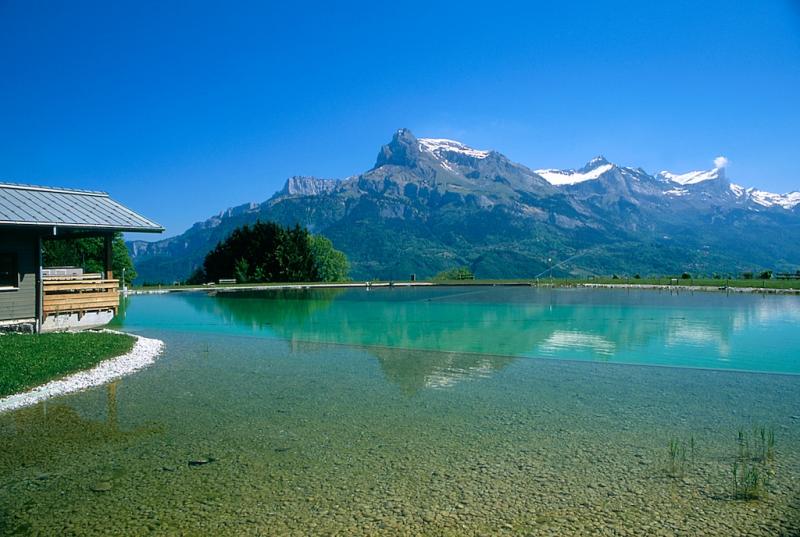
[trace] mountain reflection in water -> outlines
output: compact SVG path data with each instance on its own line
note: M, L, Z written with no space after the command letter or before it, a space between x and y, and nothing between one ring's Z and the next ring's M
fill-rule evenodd
M362 347L378 359L386 377L409 392L426 387L446 387L463 379L484 377L504 367L515 357L534 357L795 373L798 365L778 347L771 349L771 340L799 338L792 327L800 318L800 301L795 297L656 292L484 287L472 288L336 289L278 290L254 292L184 293L165 296L135 297L131 300L130 327L157 326L282 339L293 345L300 343L338 344Z

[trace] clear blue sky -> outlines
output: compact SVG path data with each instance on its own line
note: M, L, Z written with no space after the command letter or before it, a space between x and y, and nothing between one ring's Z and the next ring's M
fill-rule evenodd
M291 174L341 178L371 168L379 148L397 128L408 127L419 136L456 138L475 147L497 150L531 167L578 167L597 153L623 165L641 166L649 171L707 169L718 154L730 159L728 176L740 183L780 192L800 189L800 2L787 0L679 2L452 2L368 2L337 8L290 2L138 2L50 2L0 0L0 180L106 190L119 200L164 224L171 236L226 207L269 198Z

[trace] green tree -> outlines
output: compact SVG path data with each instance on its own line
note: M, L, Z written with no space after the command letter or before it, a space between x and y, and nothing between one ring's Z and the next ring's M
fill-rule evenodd
M253 226L245 225L236 229L207 254L204 260L202 270L195 270L190 279L190 283L201 283L234 277L240 282L340 281L346 279L349 265L343 253L334 249L329 241L323 237L311 235L306 228L298 225L286 228L272 222L256 222Z
M285 235L278 247L279 262L283 275L283 281L316 281L320 279L316 271L311 245L311 236L307 229L298 225L293 228L285 230Z
M236 260L234 267L234 276L238 284L239 283L246 283L250 281L249 264L246 259L240 258Z
M45 267L66 266L72 266L79 267L90 273L103 272L104 268L104 239L100 237L86 237L75 239L51 239L43 241L43 262ZM121 279L124 271L125 283L128 284L136 278L137 274L121 233L115 233L112 242L112 250L111 269L115 277Z
M310 235L310 244L316 273L320 281L327 282L348 281L349 263L344 253L335 249L331 241L327 238L321 235Z

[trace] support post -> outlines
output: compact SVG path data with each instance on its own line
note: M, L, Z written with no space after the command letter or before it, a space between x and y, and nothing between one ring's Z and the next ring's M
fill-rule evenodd
M43 243L41 234L37 234L36 267L37 267L36 278L36 304L35 311L36 315L35 330L37 333L41 332L42 325L44 320L43 309L43 256L42 249Z
M112 246L113 234L109 233L104 235L104 263L105 279L113 279L112 264Z

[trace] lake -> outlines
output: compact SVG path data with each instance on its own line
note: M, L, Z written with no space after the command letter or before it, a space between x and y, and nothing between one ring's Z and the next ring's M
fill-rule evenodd
M201 293L197 292L129 297L114 327L166 341L166 352L152 367L111 384L0 416L0 534L414 535L794 535L800 531L800 297L709 292L563 289L499 287L438 287ZM733 477L733 468L757 472L755 498L745 499L743 480Z

